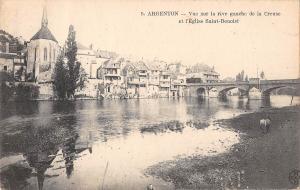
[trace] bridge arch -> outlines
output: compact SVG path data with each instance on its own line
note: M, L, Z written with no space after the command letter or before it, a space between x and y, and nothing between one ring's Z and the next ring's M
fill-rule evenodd
M287 85L279 85L281 86L276 86L268 88L263 90L262 95L265 96L269 96L272 91L276 89L283 88L288 88L296 90L296 87L291 86Z
M198 97L202 97L206 95L206 93L207 93L205 88L203 87L199 87L201 88L197 88L196 93Z
M224 95L229 91L236 88L240 90L241 90L246 93L246 92L249 90L238 86L229 86L231 87L227 87L225 88L219 89L219 96Z

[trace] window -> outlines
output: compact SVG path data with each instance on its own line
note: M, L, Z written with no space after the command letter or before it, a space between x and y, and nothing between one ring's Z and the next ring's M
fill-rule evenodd
M7 66L5 66L3 67L4 71L7 71Z
M56 61L55 58L55 49L53 49L53 57L54 61Z
M36 62L37 54L37 48L35 48L34 55L34 62Z
M51 51L51 47L50 45L49 54L49 61L53 61L51 60L52 56L51 58L52 52Z
M44 48L44 61L47 61L47 48Z

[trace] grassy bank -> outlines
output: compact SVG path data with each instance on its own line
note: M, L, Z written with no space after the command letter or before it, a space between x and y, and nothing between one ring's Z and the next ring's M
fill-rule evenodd
M241 137L241 142L233 146L228 152L211 157L196 156L168 161L160 163L151 167L146 170L146 174L154 176L173 182L178 189L220 188L297 188L296 184L290 182L289 178L289 174L293 169L300 169L300 111L300 106L298 106L273 109L267 109L256 113L244 114L232 119L216 121L223 127L227 127L239 133ZM259 127L259 120L267 116L270 116L272 123L270 133L264 133Z

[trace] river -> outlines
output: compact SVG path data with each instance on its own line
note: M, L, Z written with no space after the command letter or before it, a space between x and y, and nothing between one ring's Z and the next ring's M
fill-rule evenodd
M0 117L1 151L0 165L1 169L1 189L133 189L145 189L150 183L157 189L174 189L173 184L164 181L144 174L145 168L160 162L180 157L187 157L193 155L215 155L226 151L233 145L239 142L239 135L229 128L221 128L214 120L231 118L243 113L253 112L270 107L281 107L291 105L291 96L272 96L270 101L250 100L245 98L229 97L225 100L220 100L215 98L207 99L188 98L180 99L156 99L106 100L102 101L92 100L80 100L71 102L43 101L20 103L11 103L1 107ZM294 97L293 105L300 103L300 97Z

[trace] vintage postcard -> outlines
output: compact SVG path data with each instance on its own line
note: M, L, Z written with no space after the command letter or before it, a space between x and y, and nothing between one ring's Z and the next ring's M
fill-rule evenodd
M10 190L129 190L214 189L299 189L300 169L300 98L299 41L299 0L224 0L150 1L132 0L128 1L112 0L0 0L0 189Z

